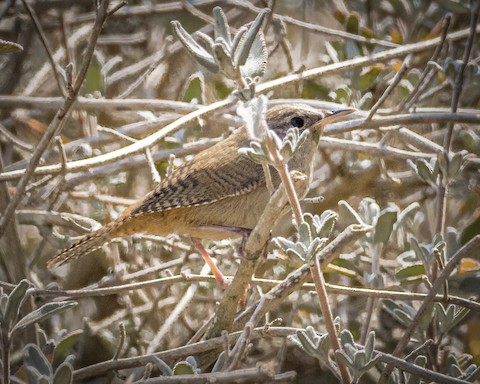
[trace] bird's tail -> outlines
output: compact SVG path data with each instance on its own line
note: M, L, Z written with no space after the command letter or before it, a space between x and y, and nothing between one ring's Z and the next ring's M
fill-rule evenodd
M87 235L83 238L52 258L47 263L47 268L53 268L59 266L88 254L101 247L101 246L115 237L114 232L122 223L121 221L114 221Z

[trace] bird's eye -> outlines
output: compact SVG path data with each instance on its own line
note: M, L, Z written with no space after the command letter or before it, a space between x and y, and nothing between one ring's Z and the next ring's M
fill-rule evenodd
M291 120L291 124L293 127L302 128L304 125L304 119L300 117L293 117Z

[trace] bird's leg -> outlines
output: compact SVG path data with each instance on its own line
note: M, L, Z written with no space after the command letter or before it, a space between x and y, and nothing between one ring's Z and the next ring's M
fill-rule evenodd
M215 225L196 226L200 230L205 230L231 233L240 235L242 238L241 244L238 252L241 257L243 257L245 253L244 250L245 244L248 237L252 230L246 228L240 227L217 226ZM210 268L217 281L222 288L226 288L227 282L224 277L223 274L216 265L209 255L207 251L202 244L200 238L191 237L192 241L199 251L201 255Z
M236 234L242 238L238 252L240 257L245 257L245 245L248 238L252 230L247 228L241 227L228 226L210 225L203 225L195 227L196 228L204 230L223 232L230 233L234 235Z
M224 277L223 273L219 269L209 255L207 251L202 244L201 239L197 238L191 237L193 243L199 251L205 262L207 263L216 279L222 289L226 288L228 284Z

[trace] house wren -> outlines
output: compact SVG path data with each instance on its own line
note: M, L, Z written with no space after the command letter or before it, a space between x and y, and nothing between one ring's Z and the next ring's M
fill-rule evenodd
M118 219L87 235L82 239L48 261L48 268L58 266L92 252L113 238L140 233L145 233L163 236L173 233L182 234L190 236L219 282L224 283L223 276L202 246L200 239L218 240L235 237L246 237L255 226L270 197L262 165L255 163L243 155L239 154L239 149L248 146L250 141L245 127L241 127L226 139L199 153L190 161L182 165L161 181L157 188L126 209ZM297 127L300 131L309 130L310 135L289 161L288 166L290 170L296 170L306 174L310 179L312 172L312 160L324 126L340 117L353 112L353 109L340 110L325 114L306 105L296 104L289 105L285 104L273 107L266 112L267 125L282 139L290 128ZM271 176L274 186L280 185L280 179L275 169L271 168Z

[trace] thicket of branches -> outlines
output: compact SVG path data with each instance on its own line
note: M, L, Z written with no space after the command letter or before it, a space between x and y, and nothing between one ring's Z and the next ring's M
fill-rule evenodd
M480 231L480 78L478 33L479 2L466 0L290 1L199 0L162 2L23 0L0 4L0 281L0 339L3 382L55 383L82 382L262 382L463 383L480 379L479 269ZM193 155L221 140L246 119L261 122L266 95L270 104L300 102L328 111L348 106L357 109L350 120L327 126L315 160L314 185L307 186L302 175L287 173L245 246L245 257L237 256L238 241L204 243L231 282L225 291L218 286L190 241L175 233L165 238L140 234L114 242L66 267L49 271L45 262L81 236L118 217L124 208L155 187L159 180ZM294 132L281 142L265 137L243 151L257 161L280 168L303 140ZM307 199L296 204L298 190L310 187Z

